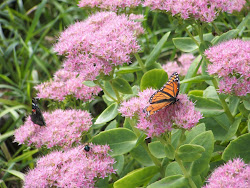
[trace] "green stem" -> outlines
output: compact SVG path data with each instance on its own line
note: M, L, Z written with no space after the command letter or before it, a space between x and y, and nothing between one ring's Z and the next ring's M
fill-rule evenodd
M225 101L217 91L217 94L219 98L225 113L232 124L234 122L234 118L231 113L227 104ZM212 81L215 88L216 89L218 89L218 84L216 79L214 78Z
M104 92L106 94L114 101L118 102L118 100L117 100L110 95L112 94L109 94L109 93L101 84L98 80L95 80L95 83L99 85L99 86Z
M146 68L141 59L139 55L137 54L139 53L135 53L134 55L138 62L141 68L144 73L146 72Z
M148 147L145 142L143 142L141 143L143 147L146 151L150 157L151 159L154 163L154 164L160 168L160 171L164 178L164 171L161 167L161 163L160 162L157 158L152 155L148 148ZM139 130L136 128L135 129L135 124L133 120L129 118L126 120L128 120L133 130L137 137L140 137L140 133L141 134Z
M223 34L218 28L214 22L212 22L212 24L217 34L219 35Z
M119 93L113 86L111 81L108 82L110 83L112 88L115 93L118 100L118 103L120 103L121 99Z
M185 168L182 162L177 155L176 157L175 155L175 159L176 161L179 165L182 170L183 173L185 178L187 178L191 187L193 188L197 188L190 175Z
M185 30L191 39L195 42L198 47L199 47L199 43L188 30L186 27Z
M184 166L182 162L178 156L178 154L177 156L178 150L181 145L185 140L185 131L183 128L181 136L179 140L177 148L175 152L175 160L179 165L184 175L184 177L188 179L189 183L192 188L197 188L190 175Z

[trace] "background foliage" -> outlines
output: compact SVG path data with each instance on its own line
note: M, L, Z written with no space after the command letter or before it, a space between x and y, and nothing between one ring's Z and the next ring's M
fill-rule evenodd
M13 143L13 134L15 129L22 125L25 118L31 111L31 100L36 94L33 88L36 84L50 79L55 71L60 67L62 59L53 52L52 48L60 32L68 26L78 20L83 20L90 14L92 10L83 10L77 7L77 2L68 0L58 1L54 0L46 1L39 1L5 0L0 5L0 134L0 157L1 177L0 184L4 187L20 187L24 172L29 168L33 168L37 157L47 153L46 149L40 150ZM139 85L141 90L149 87L160 88L167 80L167 74L160 69L162 63L173 60L183 52L203 53L205 49L222 41L234 38L242 38L249 41L250 19L247 8L243 9L240 13L232 14L223 13L213 24L217 25L218 31L210 24L203 25L203 37L204 41L200 41L198 33L191 31L200 43L198 47L184 28L191 23L187 21L180 22L171 16L158 12L152 12L147 8L138 7L137 11L144 14L145 19L142 23L146 33L139 39L142 49L138 56L133 57L132 62L136 62L134 67L122 67L115 73L119 76L112 81L114 89L125 95L135 95L137 90L135 85ZM227 117L220 101L213 87L209 86L212 78L207 75L196 76L196 67L202 63L197 58L192 64L186 76L181 78L181 93L187 93L192 100L196 102L196 108L203 113L204 117L200 124L189 132L185 133L186 141L179 150L178 157L184 162L196 185L201 186L209 171L223 162L240 155L246 162L250 161L248 148L244 148L249 140L249 112L250 108L249 101L232 96L227 98L230 111L236 119L232 121ZM176 162L169 164L173 156L168 148L168 153L160 142L155 140L148 144L148 148L154 157L161 160L164 170L165 178L160 181L155 182L159 177L159 168L153 165L153 161L147 153L143 143L145 136L133 132L129 120L122 117L118 112L118 104L113 102L102 92L95 100L88 104L83 104L78 100L70 99L60 103L44 100L41 105L44 110L51 110L59 107L64 109L70 106L82 109L89 109L95 119L92 128L91 136L95 136L89 141L98 144L108 143L113 151L112 155L118 160L116 166L118 170L117 176L113 178L115 187L123 187L130 182L132 187L150 184L150 187L159 187L159 184L173 182L179 185L186 185L188 180L176 172L181 170ZM175 131L172 136L172 144L176 146L175 140L180 139L180 131ZM141 69L138 65L140 58L145 64L145 70ZM107 82L104 88L114 94ZM108 179L98 182L102 185L108 185ZM119 88L121 83L126 87Z

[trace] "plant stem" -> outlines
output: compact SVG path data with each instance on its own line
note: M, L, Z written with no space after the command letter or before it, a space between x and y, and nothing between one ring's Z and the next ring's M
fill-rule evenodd
M119 93L113 86L111 81L108 82L110 83L112 88L115 93L118 100L118 103L120 103L121 99Z
M146 151L150 157L151 159L154 163L154 164L160 168L160 172L163 176L164 178L164 173L162 169L161 168L161 164L159 160L151 154L151 153L148 148L148 147L145 142L143 142L141 143L143 147ZM126 119L129 121L129 122L133 130L137 137L140 137L140 133L141 134L139 130L136 128L135 129L135 124L133 120L129 118Z
M179 140L177 148L175 152L175 160L179 165L184 175L184 177L188 179L189 183L192 188L197 188L190 175L184 166L182 162L178 156L178 154L177 156L178 150L181 145L185 140L185 131L183 128L181 136Z
M199 43L188 30L186 27L185 30L191 39L195 42L198 47L199 47Z
M101 84L97 79L96 81L95 81L104 92L106 94L114 101L118 102L118 100L112 97L110 93L109 95L109 93Z
M185 168L182 162L177 155L176 157L175 155L175 159L176 161L179 165L182 170L183 173L185 178L187 178L191 187L193 188L197 188L195 184L190 176L190 175Z
M138 62L144 74L146 72L146 68L141 59L139 55L137 54L139 53L135 53L134 55Z
M217 94L219 98L225 113L232 124L234 122L234 118L231 113L227 104L225 101L217 91ZM215 88L216 89L218 89L218 84L216 79L214 78L212 81Z
M212 24L215 30L218 35L221 35L222 33L218 28L214 22L212 22Z

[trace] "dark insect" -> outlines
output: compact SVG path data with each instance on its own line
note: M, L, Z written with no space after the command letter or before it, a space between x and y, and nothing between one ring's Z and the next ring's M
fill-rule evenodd
M160 89L151 96L149 101L150 105L148 106L143 110L147 115L148 116L153 114L167 106L168 106L171 104L173 104L178 101L177 96L179 92L179 77L177 72L174 72L171 76L166 84Z
M87 144L84 148L85 151L88 152L90 151L90 148Z
M46 126L46 124L44 118L40 109L38 106L37 101L34 97L32 100L32 114L30 115L31 117L31 121L35 124L42 126Z

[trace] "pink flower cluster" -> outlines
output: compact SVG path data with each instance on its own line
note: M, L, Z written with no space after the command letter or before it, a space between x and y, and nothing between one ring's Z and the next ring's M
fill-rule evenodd
M174 72L178 72L178 74L184 76L186 75L189 68L191 64L195 58L196 57L192 54L182 54L179 58L178 56L178 61L180 64L177 63L177 61L168 62L161 67L169 74L167 75L171 75ZM199 70L198 72L200 72Z
M15 130L14 137L15 135L15 142L22 144L33 145L38 148L42 146L46 146L47 148L51 148L57 146L65 148L70 147L74 144L80 142L82 133L88 131L92 124L92 120L91 116L87 111L75 110L67 110L63 111L58 109L50 113L47 112L43 113L44 118L46 122L46 126L41 126L34 124L31 120L30 115L27 119L23 126Z
M219 85L219 89L220 93L233 94L240 96L244 96L248 93L250 93L250 41L243 41L239 39L234 39L226 42L221 43L206 50L205 54L209 60L212 64L208 64L208 70L209 74L213 74L217 75L220 79Z
M100 12L91 16L87 20L73 24L63 32L62 32L58 42L53 49L61 55L66 55L66 59L64 63L64 68L69 71L75 71L79 73L87 80L94 80L100 73L109 74L113 67L119 65L130 62L130 55L139 51L140 47L136 39L138 35L143 33L144 31L140 23L134 21L125 15L117 15L113 12Z
M40 84L35 87L38 91L37 96L39 98L47 98L61 101L65 99L65 97L71 95L75 97L76 99L80 99L84 101L88 101L93 99L93 95L98 95L98 94L101 90L101 88L97 86L91 87L89 87L83 84L85 80L84 76L75 72L67 71L63 69L59 69L54 75L54 79Z
M249 164L245 164L240 158L237 158L232 161L228 161L227 163L222 166L221 166L214 170L214 171L211 175L208 180L208 184L202 188L245 188L250 187L250 166Z
M211 22L217 17L220 12L226 12L231 13L234 11L240 11L243 7L246 2L245 0L145 0L144 4L142 5L147 6L149 6L151 9L156 10L160 10L168 12L171 12L172 15L179 15L184 19L192 18L203 21L207 22Z
M29 171L25 177L24 188L32 188L37 187L41 188L50 187L78 187L91 188L95 187L95 183L98 178L105 178L110 174L116 172L113 168L113 164L115 163L114 159L109 156L108 153L110 150L109 146L105 145L102 146L90 144L90 151L88 152L84 151L84 146L79 146L75 148L68 150L64 152L60 151L55 151L39 159L38 159L36 167L32 170Z
M116 11L119 8L125 9L126 8L131 8L139 6L141 4L141 0L81 0L78 5L79 7L100 8L100 9Z
M178 128L190 129L195 126L202 117L201 113L195 110L194 103L190 101L186 95L182 94L178 95L179 100L174 104L164 108L154 114L147 117L143 110L146 106L150 105L148 101L149 101L150 96L156 91L152 89L147 89L142 92L139 92L137 97L132 98L128 101L123 102L119 110L123 116L131 118L134 117L138 120L137 128L143 130L147 133L148 137L156 136L160 136L162 134L167 131L171 131L173 127Z

